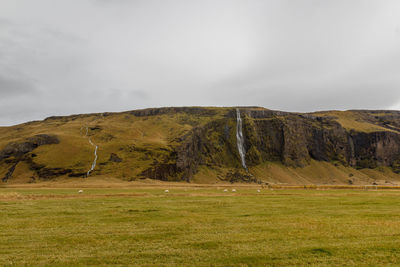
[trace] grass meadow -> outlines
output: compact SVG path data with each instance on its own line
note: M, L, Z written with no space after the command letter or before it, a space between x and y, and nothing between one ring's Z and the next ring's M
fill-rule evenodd
M199 188L193 187L169 188L169 193L165 193L163 188L138 188L123 189L90 188L78 195L78 189L0 188L0 266L77 266L100 265L193 266L285 266L289 265L342 266L373 266L400 265L400 191L390 190L274 190L236 187L237 192L223 192L224 187L216 188Z

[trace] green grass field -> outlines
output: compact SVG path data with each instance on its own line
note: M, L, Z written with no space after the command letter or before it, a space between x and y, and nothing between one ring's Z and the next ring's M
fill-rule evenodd
M276 190L262 189L259 194L255 188L237 187L237 193L223 192L222 188L196 188L192 187L170 188L170 193L164 193L163 187L151 188L111 189L84 189L84 193L78 194L78 189L30 189L0 188L0 266L22 265L37 266L138 265L194 265L199 266L222 265L265 265L269 266L298 265L350 265L379 266L400 264L400 191L324 190Z

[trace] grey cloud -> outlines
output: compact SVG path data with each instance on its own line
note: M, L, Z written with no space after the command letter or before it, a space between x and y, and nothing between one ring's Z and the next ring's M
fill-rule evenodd
M0 27L2 27L9 26L13 24L10 20L0 17Z
M63 0L54 5L53 0L18 0L2 0L0 7L0 125L16 123L48 116L92 112L117 111L156 106L213 105L221 106L238 105L256 105L291 111L310 111L323 109L384 108L400 108L400 37L400 3L396 0L347 1L283 0L219 0L138 0L134 1L80 0Z
M22 95L31 94L35 93L36 90L35 85L33 82L23 78L24 77L9 78L11 77L4 77L1 73L0 75L0 96L1 98L16 97Z
M135 97L139 99L148 99L149 97L149 95L145 92L147 91L141 90L132 90L134 91L129 91L129 95L132 95L130 96Z
M383 107L389 107L397 103L400 96L400 92L395 85L380 83L370 84L354 85L348 88L344 84L340 87L311 88L298 87L296 91L292 90L285 97L285 101L283 104L281 100L282 94L278 93L282 88L275 88L278 92L271 95L269 98L263 97L264 102L269 102L271 108L304 112L305 111L321 110L366 109L380 109ZM312 106L313 110L308 109Z

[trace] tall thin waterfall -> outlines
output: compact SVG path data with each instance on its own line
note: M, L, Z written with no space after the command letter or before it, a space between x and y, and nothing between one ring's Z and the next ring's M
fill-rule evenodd
M245 154L244 141L242 130L242 121L240 115L240 110L238 109L236 109L237 117L237 125L236 130L237 144L238 150L243 168L247 169L245 158Z

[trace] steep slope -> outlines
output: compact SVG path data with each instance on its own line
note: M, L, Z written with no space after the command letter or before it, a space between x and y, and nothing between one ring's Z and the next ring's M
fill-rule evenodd
M370 183L376 181L392 183L400 180L400 148L400 111L331 111L302 114L274 111L256 107L240 107L245 155L248 172L243 169L237 145L237 108L181 107L137 110L119 113L106 113L51 117L41 121L0 128L0 177L3 183L22 182L32 182L60 177L86 177L94 162L96 145L97 160L93 170L89 172L90 176L106 176L129 180L148 178L169 181L210 182L223 181L285 183L296 184L319 183Z

